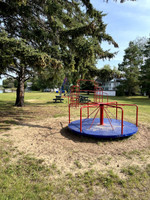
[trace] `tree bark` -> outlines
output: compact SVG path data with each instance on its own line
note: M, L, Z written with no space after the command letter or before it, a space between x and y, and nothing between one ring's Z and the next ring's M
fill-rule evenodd
M16 99L15 106L22 107L24 106L24 86L25 78L24 71L24 67L21 67L21 68L18 80L18 84L16 94Z

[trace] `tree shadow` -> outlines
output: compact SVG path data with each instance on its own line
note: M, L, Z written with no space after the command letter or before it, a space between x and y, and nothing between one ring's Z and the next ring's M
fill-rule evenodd
M6 103L2 103L2 101L0 101L0 132L3 132L11 129L11 125L18 125L31 127L44 128L50 129L49 127L37 125L31 124L26 122L26 121L30 121L36 117L36 114L35 109L33 110L29 108L28 110L25 110L19 107L19 108L13 106L13 104L8 102Z
M25 102L25 107L28 106L36 107L40 107L45 106L43 107L50 106L60 106L61 108L61 106L65 107L66 106L67 107L68 106L68 102L60 102L62 103L59 102L55 103L51 101L48 101L43 103L39 103L35 102L37 103L29 102Z
M38 128L43 128L47 129L52 130L52 128L48 126L43 126L35 124L21 123L18 125L23 126L31 127Z
M3 123L7 125L8 123L9 127L11 125L17 125L22 126L26 127L24 126L28 127L41 128L45 128L51 130L52 128L48 126L43 126L35 124L23 123L19 121L11 120L5 120ZM1 130L1 125L0 128Z
M7 131L11 130L10 125L7 125L3 124L1 125L0 126L0 134L3 134L3 131Z

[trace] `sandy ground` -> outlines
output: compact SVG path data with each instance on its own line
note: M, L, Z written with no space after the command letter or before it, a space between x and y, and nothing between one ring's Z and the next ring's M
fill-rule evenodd
M9 136L9 139L13 140L13 145L19 149L17 150L33 155L38 158L43 159L45 164L50 165L55 164L59 170L65 173L75 173L86 170L92 169L104 171L113 169L115 171L119 173L121 168L131 165L139 165L144 167L146 164L150 162L149 153L140 154L136 152L149 152L150 142L150 130L148 127L140 125L138 133L127 139L112 141L107 141L97 140L92 138L88 138L78 135L72 133L67 127L68 118L64 117L57 118L48 118L45 120L23 123L19 125L13 126L9 131L1 133L0 137L5 138L3 137Z

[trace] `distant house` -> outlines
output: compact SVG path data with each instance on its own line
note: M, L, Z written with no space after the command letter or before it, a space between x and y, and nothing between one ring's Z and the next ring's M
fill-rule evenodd
M96 81L100 84L103 89L104 93L104 95L112 96L116 96L116 92L117 88L120 84L121 83L121 79L115 78L111 80L104 83L100 83L102 82L98 79Z
M102 87L104 90L113 91L111 90L115 91L114 90L116 91L118 86L120 85L121 79L120 79L115 78L107 82L105 82L102 86Z
M32 82L27 82L27 86L26 89L27 91L31 91L32 86Z

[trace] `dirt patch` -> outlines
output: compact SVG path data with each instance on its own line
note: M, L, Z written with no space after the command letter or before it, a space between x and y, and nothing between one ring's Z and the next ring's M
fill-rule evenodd
M104 170L112 169L120 173L120 169L125 166L132 165L140 165L141 167L147 164L148 160L148 155L140 157L142 151L149 151L150 137L150 131L144 126L140 125L138 133L131 137L126 139L113 141L104 140L100 140L89 138L74 134L67 128L68 122L68 118L64 117L60 117L58 118L48 118L42 121L38 121L23 123L19 125L13 126L8 132L2 133L0 137L5 137L6 133L9 137L9 139L13 140L14 144L19 150L24 152L28 154L32 154L38 158L43 159L46 164L49 165L55 164L59 170L65 173L69 172L74 173L92 168L96 170ZM127 156L131 152L133 153L129 156ZM138 155L136 154L138 151Z

